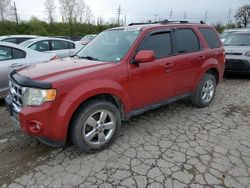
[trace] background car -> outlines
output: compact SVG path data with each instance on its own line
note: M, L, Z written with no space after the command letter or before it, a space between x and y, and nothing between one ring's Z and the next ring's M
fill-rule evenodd
M39 52L14 44L6 42L0 42L0 98L2 98L7 94L8 88L8 79L9 81L8 75L10 71L14 69L18 69L26 67L30 65L40 63L47 62L53 59L57 56L53 53L43 53Z
M85 45L86 45L91 41L98 35L94 34L89 34L91 35L86 35L80 40L80 44Z
M33 39L38 37L40 36L34 35L8 35L6 36L0 36L0 41L13 43L15 44L19 44L27 40Z
M56 38L45 37L41 37L39 38L28 40L20 44L20 45L37 51L42 52L52 52L56 54L57 56L57 57L61 58L73 56L83 47L81 45L69 40Z
M220 34L221 40L223 42L223 44L226 39L228 37L232 34L236 32L249 32L250 30L250 29L242 28L237 28L235 29L227 29L223 31L224 32Z
M228 72L233 72L250 73L250 32L237 32L232 34L226 39L224 43L226 54L226 64L225 71Z

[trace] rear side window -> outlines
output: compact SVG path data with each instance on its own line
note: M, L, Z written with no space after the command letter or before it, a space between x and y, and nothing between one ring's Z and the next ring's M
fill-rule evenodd
M170 33L168 32L164 32L166 33L158 33L151 35L143 42L141 47L140 50L153 50L157 59L166 57L172 54L171 37Z
M12 48L14 49L12 49L13 59L21 59L26 57L26 53L20 50Z
M11 48L3 46L0 46L0 61L8 60L12 59L12 53Z
M215 32L212 28L199 28L199 30L205 39L210 48L219 48L221 45L220 41Z
M69 49L69 43L65 41L56 40L52 40L54 41L51 41L52 50L60 50Z
M176 29L174 33L176 48L176 52L179 53L185 53L199 51L200 49L200 44L198 39L196 35L193 30L189 29Z

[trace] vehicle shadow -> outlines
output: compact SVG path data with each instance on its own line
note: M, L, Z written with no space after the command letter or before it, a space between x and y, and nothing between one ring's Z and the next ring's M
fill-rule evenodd
M250 72L249 74L245 74L233 73L225 73L224 76L224 78L231 79L241 79L246 80L250 79Z

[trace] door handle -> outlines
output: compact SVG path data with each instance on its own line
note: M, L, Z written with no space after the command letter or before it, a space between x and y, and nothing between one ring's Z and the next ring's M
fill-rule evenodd
M207 58L204 56L200 56L196 59L201 60L203 60Z
M10 65L11 68L15 68L23 66L23 64L21 63L14 63Z
M171 72L173 67L173 64L171 63L167 63L164 65L164 69L167 71L165 72Z

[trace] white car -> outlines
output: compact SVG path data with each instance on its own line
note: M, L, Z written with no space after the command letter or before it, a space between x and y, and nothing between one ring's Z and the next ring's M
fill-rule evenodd
M42 63L47 62L56 58L56 55L53 53L43 53L39 52L14 44L7 42L0 42L0 98L2 98L7 94L8 90L8 82L9 80L8 75L12 70L24 68L34 64Z
M4 36L0 36L0 41L13 43L15 44L19 44L27 40L33 39L38 37L40 36L34 35L6 35Z
M52 52L56 54L58 56L56 57L63 58L73 56L83 47L81 45L69 40L56 38L45 37L41 37L39 38L28 40L20 44L20 45L37 51L44 52Z

